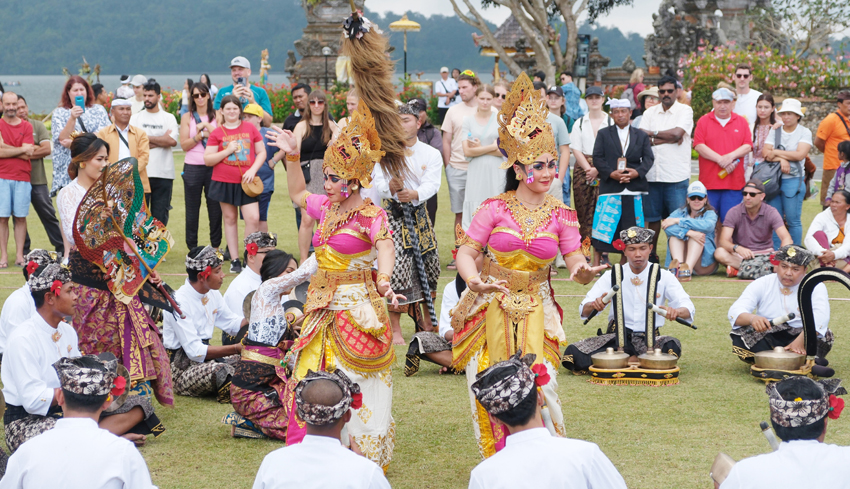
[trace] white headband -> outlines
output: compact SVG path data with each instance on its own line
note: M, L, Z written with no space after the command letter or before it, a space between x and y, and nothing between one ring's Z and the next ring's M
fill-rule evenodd
M611 109L622 108L631 109L631 103L626 99L613 99L609 97L606 103Z
M116 107L125 106L130 107L132 106L132 102L128 99L123 99L117 98L112 101L111 105L112 107Z

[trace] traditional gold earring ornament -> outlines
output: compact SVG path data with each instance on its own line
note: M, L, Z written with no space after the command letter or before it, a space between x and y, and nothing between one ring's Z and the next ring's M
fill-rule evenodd
M353 191L357 191L359 187L356 183L351 185L350 186L351 190Z

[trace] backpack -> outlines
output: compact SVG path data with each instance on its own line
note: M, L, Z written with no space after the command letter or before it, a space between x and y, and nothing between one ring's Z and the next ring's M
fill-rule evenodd
M629 101L630 105L630 110L634 110L637 108L636 99L634 92L635 85L629 84L624 92L621 94L620 99L625 99Z
M751 180L756 180L763 183L765 190L765 200L770 200L779 194L781 186L781 164L777 161L775 162L763 161L756 166L751 176ZM776 128L774 148L781 149L781 128Z

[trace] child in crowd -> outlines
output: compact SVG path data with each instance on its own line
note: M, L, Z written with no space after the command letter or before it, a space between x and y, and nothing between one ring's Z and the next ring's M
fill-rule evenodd
M834 193L839 190L850 189L850 187L845 183L850 183L850 155L850 141L843 141L838 144L838 156L841 162L836 172L835 176L830 184L825 201L828 206Z

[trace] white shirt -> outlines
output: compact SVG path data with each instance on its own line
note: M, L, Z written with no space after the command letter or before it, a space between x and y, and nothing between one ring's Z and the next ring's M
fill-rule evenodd
M798 124L792 132L786 132L784 125L780 130L780 144L786 151L798 151L800 143L808 145L810 150L813 146L812 131L801 124ZM782 179L793 178L800 178L803 170L801 160L790 165L791 170L789 174L782 174ZM768 147L775 148L776 135L776 131L771 129L764 143L765 151Z
M390 485L379 466L367 458L356 454L342 446L339 439L307 434L301 443L277 449L266 456L261 464L252 489L323 489L327 488L342 489L389 489Z
M453 330L451 323L451 311L459 302L459 296L457 293L456 283L457 277L445 286L442 297L440 311L440 315L438 325L438 334L445 339L445 334L449 331Z
M118 142L119 148L119 161L132 156L128 146L119 138ZM130 126L128 122L128 124L123 131L116 124L116 130L123 136L125 141L129 144L129 130Z
M649 268L648 264L640 274L635 274L628 264L623 266L623 276L621 288L625 321L625 327L635 332L645 333L646 328L647 303L646 299ZM660 277L657 283L657 290L655 304L661 306L666 302L669 307L677 308L684 307L688 309L691 316L690 321L695 320L695 306L677 279L667 270L662 269ZM582 313L584 305L591 302L608 292L611 287L611 270L604 273L595 283L579 306L579 314L582 319L586 318ZM656 313L656 328L661 328L664 324L664 317ZM609 321L614 318L613 301L606 306L609 311ZM631 280L637 276L643 283L637 287Z
M458 85L455 79L449 77L445 80L441 79L435 83L434 88L435 93L449 93L458 90ZM448 97L438 97L438 108L447 108L459 102L459 97L452 101L448 100Z
M582 118L575 122L570 136L571 144L571 150L574 152L580 152L586 155L592 155L594 148L597 134L593 132L593 129L589 114L585 114ZM600 124L599 129L615 124L610 116L605 115L605 119Z
M510 435L506 438L505 448L483 461L472 470L468 489L514 489L518 488L577 489L625 489L626 485L622 477L614 466L595 443L566 438L553 437L546 428L535 428Z
M798 306L797 293L800 284L788 288L792 292L787 295L781 293L782 285L777 275L774 273L755 280L747 286L743 292L730 308L728 312L728 318L733 329L737 329L742 326L735 326L735 320L743 313L754 313L770 320L789 313L794 312L797 316L787 323L793 328L803 328L802 317ZM815 326L819 336L823 336L827 331L830 315L830 308L827 290L824 284L818 284L812 292L812 304L815 321Z
M257 290L261 283L261 276L252 270L245 264L242 272L231 282L223 296L224 301L228 309L235 315L244 319L243 308L243 301L248 294Z
M134 115L145 111L144 100L145 99L139 100L138 100L134 97L132 98L131 99L131 111Z
M77 210L87 190L81 186L76 178L59 191L57 198L57 207L61 223L61 228L66 239L69 243L74 244L73 231L73 225Z
M811 488L834 488L847 487L850 479L850 447L821 443L814 440L796 440L788 442L782 442L777 451L741 460L734 465L727 478L720 489L788 489Z
M750 126L757 120L757 109L756 109L758 97L762 95L762 93L756 90L750 89L748 93L743 95L738 93L736 103L733 111L739 115L744 116Z
M5 475L0 482L0 489L60 488L67 489L120 489L124 488L141 489L157 488L153 484L145 461L133 443L98 427L97 423L89 418L64 418L58 420L54 428L25 442L10 458Z
M211 290L205 295L198 293L187 280L175 293L176 299L187 319L181 319L171 314L166 314L163 320L163 343L166 349L177 349L182 347L190 360L197 362L205 362L207 347L202 341L212 338L214 326L233 336L238 333L243 318L233 313L225 304L221 293L217 290ZM206 304L202 303L206 297Z
M617 127L617 132L620 144L620 147L622 151L621 156L625 155L631 143L630 139L630 126L628 125L623 128Z
M178 139L179 126L174 116L162 109L153 113L146 110L135 114L131 117L130 124L144 130L148 136L161 137L170 129L170 136L176 143ZM173 152L174 147L164 148L151 146L147 168L148 178L160 178L173 180L175 178Z
M25 283L22 287L11 293L3 305L0 315L0 354L3 354L8 339L13 331L21 324L29 320L32 316L37 314L35 303L30 291L29 286Z
M662 104L647 109L644 113L639 127L650 132L681 128L685 132L681 144L660 144L652 147L655 158L654 163L647 173L647 181L652 182L681 182L690 178L691 170L691 135L694 125L692 108L687 105L675 102L666 112Z
M816 215L809 227L803 243L807 249L819 255L826 251L817 241L814 237L814 233L818 231L823 231L826 235L830 243L838 236L840 228L830 209L826 209ZM843 230L845 238L842 244L836 246L833 250L836 260L846 259L850 254L850 241L847 237L850 232L850 228L846 227L850 224L850 218L845 223ZM0 334L2 334L2 315L0 315Z
M55 330L37 313L19 326L9 337L0 375L3 383L3 394L7 404L21 406L30 414L46 415L50 408L54 394L54 389L60 387L58 375L52 365L62 357L80 357L77 334L71 326L62 321ZM53 341L53 334L59 333L58 341Z
M409 173L404 180L404 188L417 191L418 199L411 202L415 207L425 202L439 191L441 185L443 164L441 153L431 146L418 140L411 148L412 154L405 158ZM373 195L379 199L391 199L398 200L396 195L391 194L389 187L389 180L379 165L375 165L373 172Z

